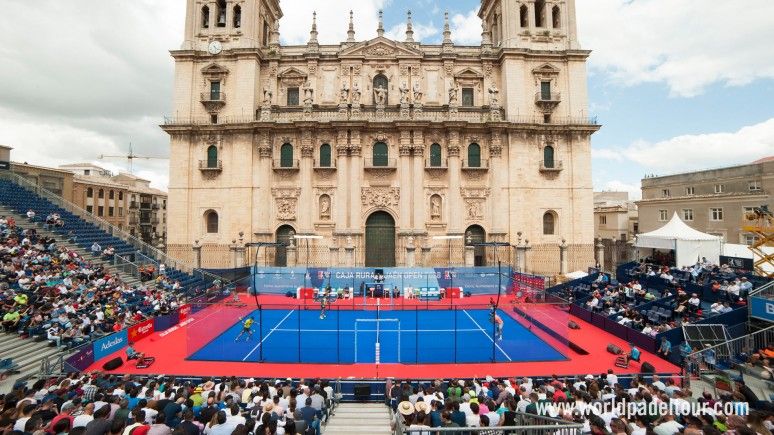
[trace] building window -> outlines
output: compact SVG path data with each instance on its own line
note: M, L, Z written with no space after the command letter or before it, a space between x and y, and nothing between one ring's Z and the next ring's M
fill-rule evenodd
M123 199L123 192L119 192L118 195L118 197L119 201L123 201L124 197Z
M430 167L442 167L442 152L441 147L438 143L433 143L430 148Z
M546 211L543 216L543 235L551 235L555 234L555 223L556 217L554 211Z
M269 31L269 27L268 22L264 21L263 25L262 42L262 46L266 47L267 45L268 47Z
M669 211L661 209L663 210L659 210L659 221L665 222L668 218L668 212Z
M599 224L602 225L606 225L607 221L606 217L608 217L605 215L600 215L599 218Z
M86 211L91 214L93 214L93 206L91 205L87 205L86 207Z
M218 148L214 145L210 145L207 150L207 168L218 168Z
M754 244L757 242L758 238L756 235L752 234L744 234L743 237L743 243L749 246Z
M287 106L298 106L299 104L299 88L297 87L290 87L292 88L287 88Z
M112 200L115 198L115 192L112 190L110 190L109 193L109 199Z
M535 11L535 23L536 27L544 27L545 23L544 24L545 4L545 0L536 0L534 5Z
M287 168L293 168L293 147L290 143L286 143L281 146L280 152L280 167Z
M98 206L98 215L99 217L103 217L104 215L104 206Z
M388 166L389 158L389 153L387 144L383 142L378 142L374 144L372 152L373 166Z
M476 168L481 167L481 150L480 146L476 143L471 143L468 147L468 158L467 167Z
M237 5L233 7L233 27L236 28L240 28L241 26L241 6Z
M761 186L760 181L756 180L748 182L748 190L751 191L759 191L761 190Z
M550 101L551 99L551 82L549 81L542 81L541 84L541 100L544 101Z
M693 209L684 209L682 210L683 214L683 220L686 221L692 221L694 220L694 216Z
M118 210L118 215L119 217L123 217L124 215L124 211L123 207L119 207Z
M462 106L465 107L474 107L474 88L462 88Z
M321 144L319 152L319 167L331 167L332 160L331 159L331 146L328 144Z
M218 0L217 3L218 12L217 27L226 27L227 20L226 19L227 11L226 0Z
M375 90L381 88L385 89L386 92L389 88L389 82L387 78L387 77L382 74L379 74L374 77L373 82L373 89ZM385 97L385 101L389 101L388 94Z
M719 194L724 192L724 185L722 184L715 184L714 187L714 193Z
M206 29L209 28L210 16L210 10L208 6L203 6L201 12L201 18L202 28Z
M221 99L221 82L219 81L213 81L211 82L210 83L210 101L220 101Z
M99 189L98 192L98 198L103 199L104 197L104 191L103 189Z
M213 210L208 210L205 214L206 232L212 234L218 233L219 229L219 220L217 212Z
M523 28L527 28L529 24L528 21L528 8L525 4L520 7L520 26Z
M109 217L113 217L114 215L114 207L110 206L112 207L108 207L108 215Z
M690 196L695 194L695 190L694 187L690 186L692 187L686 187L685 192L687 196Z
M561 27L561 19L560 10L559 6L554 6L552 10L552 20L553 28L557 29Z
M91 171L87 169L85 170L84 171L84 175L86 176L90 175L90 173Z
M550 169L555 167L554 152L554 148L550 145L544 147L543 152L543 167Z
M662 189L662 197L670 197L670 190L668 189Z
M713 221L723 221L723 209L721 208L710 208L710 220Z
M755 207L743 207L743 219L747 219L748 216L755 216Z
M89 187L88 189L87 187L86 194L87 198L93 198L93 188Z

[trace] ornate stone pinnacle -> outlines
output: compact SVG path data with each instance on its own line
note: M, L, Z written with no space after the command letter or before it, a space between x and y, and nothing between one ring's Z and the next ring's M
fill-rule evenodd
M348 35L347 42L351 42L349 43L355 42L355 34L354 25L353 12L351 9L350 14L349 26L347 34Z
M407 19L406 38L405 42L409 43L414 42L413 36L414 34L413 30L412 17L412 13L409 9L407 15Z
M377 34L379 37L383 37L385 32L384 28L383 17L383 11L379 9L378 17L379 15L378 23Z
M443 34L444 38L443 40L443 44L451 44L453 43L451 39L451 33L449 19L449 14L447 10L444 15L444 29Z
M310 33L310 39L308 44L310 45L314 45L318 44L318 41L317 36L318 36L316 20L316 12L317 11L313 12L313 18L312 27Z

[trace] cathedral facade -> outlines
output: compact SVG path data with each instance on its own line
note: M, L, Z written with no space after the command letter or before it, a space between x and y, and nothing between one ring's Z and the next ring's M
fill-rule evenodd
M256 261L260 265L399 266L491 265L496 259L519 261L526 271L557 274L560 268L584 269L593 263L593 212L590 137L600 126L588 115L586 61L590 52L580 49L576 33L574 0L483 0L479 14L482 21L482 44L474 46L455 45L447 16L441 44L427 45L415 41L409 12L405 37L400 41L387 38L380 18L375 39L358 40L352 14L346 40L336 45L319 44L316 19L311 17L308 43L296 46L281 45L279 21L283 14L278 0L188 0L184 44L172 53L175 63L174 115L161 126L171 137L168 225L168 254L207 267L230 267ZM237 257L240 245L266 243ZM481 242L502 242L500 247L490 249ZM560 251L570 258L561 266Z

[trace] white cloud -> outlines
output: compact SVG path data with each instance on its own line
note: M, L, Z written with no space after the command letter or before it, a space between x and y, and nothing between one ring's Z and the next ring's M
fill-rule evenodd
M624 191L628 193L630 200L637 200L641 199L641 182L632 183L628 183L618 180L610 180L605 183L602 191L613 191L617 192Z
M412 27L414 32L413 39L418 42L426 42L430 38L436 36L440 33L440 29L432 23L425 24L415 22ZM405 41L406 23L401 23L390 28L385 34L386 37L397 41Z
M290 3L282 3L284 15L280 22L280 37L283 44L299 45L308 43L312 20L312 12L317 11L318 41L322 44L337 44L346 40L349 22L350 10L354 12L354 24L357 41L369 39L375 37L378 24L378 11L386 5L387 0L359 0L355 2L348 2L325 0L305 0L292 8Z
M469 11L467 14L456 14L450 17L451 24L452 40L457 44L476 45L481 43L482 24L481 20L478 16L478 8Z
M618 161L627 160L634 162L644 167L647 173L661 174L679 171L687 171L748 163L763 157L774 155L774 117L761 123L744 127L735 132L726 132L690 135L683 135L654 143L638 141L619 151L606 149L593 151L593 157Z
M774 15L774 3L770 0L748 0L744 2L732 2L696 0L579 0L577 9L579 32L583 47L594 50L590 62L592 70L609 72L616 81L625 85L634 85L646 82L665 82L674 96L686 97L701 94L707 86L718 83L733 86L748 84L758 78L774 78L774 66L771 42L774 38L772 19Z

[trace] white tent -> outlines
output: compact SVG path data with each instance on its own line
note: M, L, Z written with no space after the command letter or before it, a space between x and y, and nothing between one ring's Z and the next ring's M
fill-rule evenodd
M638 235L634 246L640 248L666 249L675 251L676 267L682 267L694 264L703 257L713 263L718 264L721 251L722 238L695 230L686 224L674 213L672 219L662 227L656 230Z

